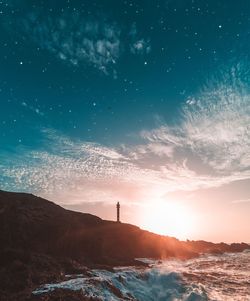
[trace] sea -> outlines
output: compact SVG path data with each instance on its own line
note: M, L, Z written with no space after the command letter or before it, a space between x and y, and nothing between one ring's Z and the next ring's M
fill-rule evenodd
M116 301L124 300L137 301L178 301L176 300L191 301L250 301L250 249L240 253L227 253L219 255L212 255L206 254L194 259L186 260L171 260L157 261L149 259L138 259L149 264L149 267L125 267L115 268L114 272L103 270L93 270L89 277L82 275L67 275L68 280L60 283L52 284L47 284L36 289L33 294L43 294L58 288L74 290L81 290L86 296L99 298L99 300Z

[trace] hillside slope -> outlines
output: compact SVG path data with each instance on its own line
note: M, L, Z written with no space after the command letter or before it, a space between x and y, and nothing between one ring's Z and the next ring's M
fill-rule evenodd
M101 219L93 215L66 210L59 206L44 199L28 194L4 192L0 191L0 245L7 249L23 250L50 255L54 257L65 257L77 260L87 264L123 264L130 261L136 257L145 257L166 258L172 256L177 256L183 258L194 256L193 251L188 250L187 245L174 238L165 237L148 232L132 225L107 221Z
M124 265L139 264L134 259L140 257L148 257L162 259L173 257L184 259L196 256L202 252L242 251L250 246L243 244L215 244L201 241L195 242L182 242L174 238L154 234L132 225L102 220L98 217L88 214L67 210L49 201L30 194L5 192L0 190L0 294L8 300L21 300L33 287L49 281L63 279L65 273L87 273L87 267L98 267L111 268L117 265Z

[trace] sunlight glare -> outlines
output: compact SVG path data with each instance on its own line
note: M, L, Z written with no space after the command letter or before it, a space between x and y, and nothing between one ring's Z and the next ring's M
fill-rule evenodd
M144 208L141 218L141 227L155 233L163 235L173 236L177 238L185 240L191 236L194 230L194 214L191 209L184 205L176 202L169 202L159 201L153 203L147 204Z

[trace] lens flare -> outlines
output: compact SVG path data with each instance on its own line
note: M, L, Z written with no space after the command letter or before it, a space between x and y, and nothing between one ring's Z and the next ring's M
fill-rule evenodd
M186 239L190 237L193 233L195 228L195 216L191 209L184 205L179 202L170 202L159 201L155 202L151 202L145 206L146 207L142 210L140 226L143 228L158 234L172 236L176 237L180 239Z

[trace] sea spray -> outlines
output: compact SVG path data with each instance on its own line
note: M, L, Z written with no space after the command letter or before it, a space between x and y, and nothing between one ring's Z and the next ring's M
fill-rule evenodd
M128 267L116 268L114 272L103 270L93 270L90 278L78 277L56 284L48 284L35 290L33 294L42 294L54 290L58 288L74 290L82 290L86 296L93 297L97 297L105 301L135 300L142 301L176 301L180 300L185 301L203 301L207 300L220 301L250 301L250 252L246 251L241 253L234 253L219 255L204 255L198 258L184 261L172 260L157 262L151 261L151 266L148 268Z

